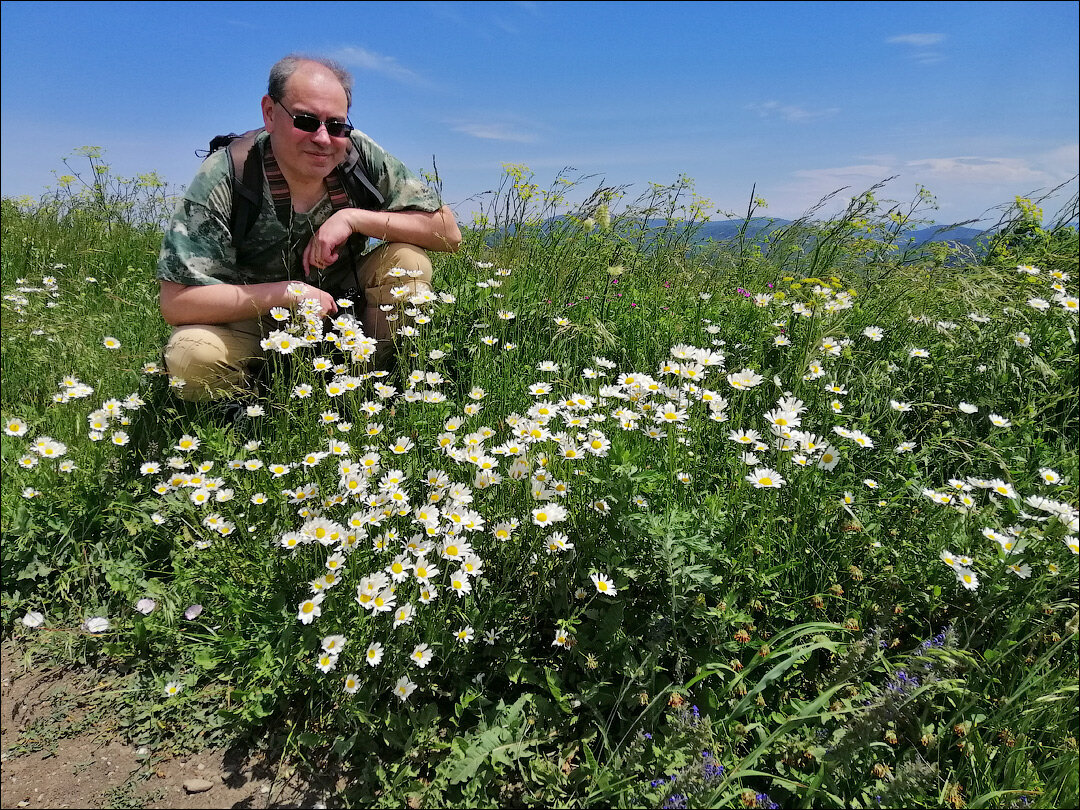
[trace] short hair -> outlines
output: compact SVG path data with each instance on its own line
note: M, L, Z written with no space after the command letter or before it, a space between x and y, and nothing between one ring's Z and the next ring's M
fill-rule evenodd
M345 92L347 100L347 108L351 108L353 79L350 73L338 63L328 58L309 56L298 54L289 54L274 64L270 71L268 83L268 94L272 99L279 101L283 98L287 81L296 71L299 66L306 62L314 63L325 67L333 73L340 83Z

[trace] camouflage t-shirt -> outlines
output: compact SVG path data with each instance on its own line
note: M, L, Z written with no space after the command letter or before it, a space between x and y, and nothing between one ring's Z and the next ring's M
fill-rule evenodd
M283 223L276 213L269 185L264 176L262 187L263 198L257 218L238 250L233 247L230 222L233 194L227 149L220 149L207 158L180 201L167 227L159 257L156 275L159 280L172 281L189 287L221 283L242 284L304 279L302 256L310 237L334 213L328 194L306 213L291 212L288 222ZM363 165L369 169L369 178L385 200L381 210L393 211L412 210L434 212L442 206L438 194L363 133L353 129L351 136L353 148L360 150ZM261 159L269 135L264 131L257 136L249 160ZM355 235L350 243L361 251L366 238Z

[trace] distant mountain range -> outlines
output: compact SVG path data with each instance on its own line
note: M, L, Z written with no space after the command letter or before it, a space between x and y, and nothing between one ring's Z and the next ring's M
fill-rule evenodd
M757 217L749 220L733 220L709 221L697 226L688 244L697 248L710 242L723 243L736 239L740 230L745 225L744 238L751 243L792 223L791 220ZM977 250L980 242L984 242L992 234L991 230L949 225L930 225L919 229L905 232L898 242L900 249L912 250L931 243L951 242ZM620 220L616 226L627 238L636 238L641 221ZM645 223L649 232L659 232L667 223L662 219L647 219ZM546 230L566 222L567 218L561 215L543 222L541 229ZM673 222L675 232L682 234L688 226L685 221ZM504 233L513 234L517 229L512 224ZM490 244L496 240L493 233L486 236ZM650 238L646 235L645 242L647 247ZM1074 229L1077 224L1070 224Z
M937 226L933 225L909 232L904 237L904 245L907 239L912 239L912 246L917 246L932 242L948 241L973 246L979 237L984 234L984 230L966 227ZM698 244L711 240L718 242L735 239L745 220L726 220L705 222L694 235L693 243ZM745 239L753 240L790 224L790 220L766 218L751 218L746 225ZM664 226L664 220L649 220L648 225L656 227Z

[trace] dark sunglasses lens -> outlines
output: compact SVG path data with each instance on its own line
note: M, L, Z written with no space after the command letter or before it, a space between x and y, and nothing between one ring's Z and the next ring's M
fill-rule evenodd
M295 127L299 130L310 133L316 132L319 128L320 122L318 118L308 114L293 115L293 122Z
M349 135L352 128L346 123L335 121L326 121L325 126L328 134L333 137L343 137Z

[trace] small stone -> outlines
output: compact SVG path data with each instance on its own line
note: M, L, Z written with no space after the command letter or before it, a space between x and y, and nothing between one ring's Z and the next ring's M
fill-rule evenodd
M28 807L29 805L29 801L25 800L21 800L23 801L18 802L16 806L21 808L24 807Z
M199 771L205 770L205 765L201 763L195 768Z
M189 794L195 794L208 791L213 787L213 783L205 779L196 778L187 780L183 782L183 789Z
M271 786L269 784L265 784L260 788L260 792L263 794L269 794L271 790Z
M149 750L147 746L142 746L136 750L135 754L136 760L142 760L146 759L149 755Z

